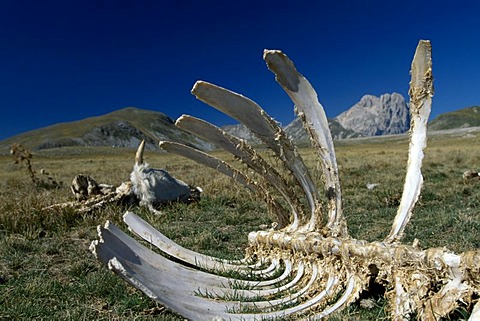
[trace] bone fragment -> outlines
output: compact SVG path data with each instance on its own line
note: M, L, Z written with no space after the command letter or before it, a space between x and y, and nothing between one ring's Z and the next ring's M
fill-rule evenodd
M264 50L264 58L268 67L275 75L276 80L290 97L295 105L295 110L309 133L319 155L320 162L325 179L325 193L328 199L328 204L329 218L326 227L335 235L346 234L346 224L343 217L342 210L341 190L337 164L333 142L326 115L322 106L318 100L316 92L306 78L298 72L290 59L280 51L276 50ZM313 230L320 227L321 221L316 212L313 212L306 230Z
M117 187L116 189L109 185L103 184L98 184L99 193L92 193L88 194L88 187L85 195L89 195L86 199L56 204L43 208L43 210L55 210L67 208L71 208L78 213L88 213L103 208L109 204L130 204L134 203L135 196L133 194L131 182L126 182ZM78 193L79 188L75 186L72 190L74 194Z
M433 92L433 81L431 51L431 45L429 41L421 40L418 45L412 62L410 90L410 105L411 119L409 153L407 171L402 197L390 234L386 237L386 242L392 242L399 241L402 237L406 226L411 216L413 208L419 196L423 182L423 177L421 173L421 168L424 155L423 151L426 146L427 136L427 123L431 108Z
M464 181L464 182L468 182L470 180L480 180L480 172L471 170L467 170L469 171L465 171L462 176Z
M92 196L100 194L100 189L97 182L94 179L87 175L76 175L72 182L71 189L77 201L82 201L87 199Z

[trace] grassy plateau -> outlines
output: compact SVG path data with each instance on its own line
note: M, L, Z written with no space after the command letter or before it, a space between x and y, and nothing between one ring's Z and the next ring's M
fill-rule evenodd
M221 174L190 161L170 154L147 151L145 157L152 167L167 169L172 175L204 190L203 197L199 202L190 204L172 204L162 209L163 215L153 215L143 208L112 205L88 214L79 214L70 209L44 210L49 205L74 200L69 185L76 174L88 174L98 182L116 185L128 180L135 153L133 149L76 147L46 150L34 154L31 161L38 178L42 178L41 169L48 171L56 180L64 182L61 187L52 187L46 181L33 184L24 166L13 163L12 156L0 155L0 320L184 320L130 286L96 260L88 248L92 240L97 238L96 226L110 220L123 229L122 214L128 209L140 215L173 240L190 249L224 258L242 258L247 242L247 234L273 222L261 200ZM405 243L418 239L422 248L444 246L456 252L480 248L480 181L463 181L463 171L480 169L480 132L466 135L434 135L430 137L423 168L425 181L422 193L406 232ZM382 240L389 232L402 191L407 158L408 143L406 135L387 137L338 141L336 145L344 198L344 212L348 220L349 231L353 237L370 241ZM354 305L331 317L332 320L387 320L385 302L380 297L371 310ZM300 151L321 186L315 150L303 147ZM221 152L215 152L216 156L229 160L233 158ZM453 317L460 320L468 317L460 311ZM367 184L379 184L373 189L367 189Z

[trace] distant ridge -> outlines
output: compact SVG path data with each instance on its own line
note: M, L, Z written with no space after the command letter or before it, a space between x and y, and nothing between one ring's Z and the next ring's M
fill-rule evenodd
M455 111L442 114L438 116L430 122L428 126L429 130L442 130L460 128L476 127L480 126L480 106L474 106Z
M100 146L136 148L142 139L146 140L148 149L158 149L158 141L165 140L178 142L204 150L211 150L216 147L176 127L173 120L161 112L146 110L133 107L128 107L100 116L92 117L77 121L58 124L27 132L11 137L0 142L0 154L8 154L12 143L20 143L33 151L68 146ZM328 120L333 139L340 139L402 133L407 131L409 127L408 109L402 96L396 93L379 96L365 95L360 101L347 111L332 119ZM472 127L480 127L480 106L475 106L439 115L429 123L428 130L443 130ZM294 141L309 141L309 138L300 120L297 118L283 128ZM254 144L260 143L259 139L248 130L243 124L223 126L222 129L233 135L246 140Z
M39 150L67 146L103 146L136 148L142 139L146 139L148 149L159 149L158 144L159 140L169 140L179 142L205 150L213 149L213 145L202 140L176 127L173 120L163 113L131 107L127 107L101 116L92 117L77 121L58 124L16 135L0 142L0 153L7 153L12 143L19 143L34 151Z

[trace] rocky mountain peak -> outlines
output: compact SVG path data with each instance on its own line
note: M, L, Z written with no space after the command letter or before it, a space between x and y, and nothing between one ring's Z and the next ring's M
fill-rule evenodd
M364 95L359 102L346 111L334 118L328 120L333 139L342 139L363 136L370 136L394 134L399 134L408 131L410 124L410 116L408 106L404 98L401 94L395 93L390 94L386 93L379 97L372 95ZM290 138L297 141L309 141L309 136L299 118L295 118L291 123L284 127L285 131ZM244 125L240 125L227 126L223 127L224 130L235 136L257 144L259 141Z
M372 95L364 95L359 102L335 118L342 127L346 129L352 130L364 136L369 136L404 133L408 130L410 122L409 110L406 102L403 96L397 93L384 94L379 97Z

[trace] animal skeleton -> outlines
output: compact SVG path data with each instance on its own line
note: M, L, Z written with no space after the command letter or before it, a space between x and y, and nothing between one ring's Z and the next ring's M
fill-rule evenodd
M275 121L254 102L243 96L202 81L197 82L192 91L197 98L243 123L263 141L290 172L303 191L307 205L304 211L300 198L286 178L263 159L245 142L231 136L214 126L193 117L183 116L176 121L178 126L209 140L234 155L262 178L257 180L218 159L186 146L169 142L161 142L160 146L165 150L186 156L229 175L247 187L265 196L271 208L278 216L278 229L251 232L248 237L249 245L244 259L236 261L222 260L188 250L173 242L133 213L127 212L123 217L130 230L160 250L164 255L157 254L109 222L98 227L99 240L92 242L91 249L98 258L120 276L152 298L188 319L197 320L260 320L281 317L310 320L321 319L355 302L361 293L374 283L384 285L392 320L407 320L415 314L422 320L437 320L448 315L461 304L473 304L480 293L480 251L470 251L460 254L453 253L444 248L421 249L415 241L413 245L401 244L401 240L422 186L421 167L426 140L426 125L430 111L433 88L430 42L421 40L417 47L412 64L410 90L411 127L408 165L402 198L390 233L384 240L370 243L350 237L342 210L340 182L332 139L325 114L310 83L299 73L286 55L279 51L266 50L263 55L269 69L275 74L276 79L293 101L318 153L324 176L324 189L327 200L325 210L307 168L295 147ZM268 187L274 188L283 199L287 209L268 193ZM478 320L480 316L480 304L476 303L469 320ZM221 276L226 271L235 271L239 277ZM257 277L254 281L248 279L247 275Z
M116 188L112 185L104 184L98 184L94 179L87 175L76 175L72 181L71 190L77 201L56 204L49 206L43 209L52 209L69 207L74 209L78 212L91 212L92 210L101 208L108 204L114 203L131 204L137 203L148 208L152 212L156 214L160 214L157 208L166 203L179 201L180 202L187 202L199 200L202 189L199 187L193 187L180 180L173 177L164 169L154 169L144 162L143 157L145 146L145 142L143 139L138 148L135 157L135 162L131 173L129 182L124 182Z

